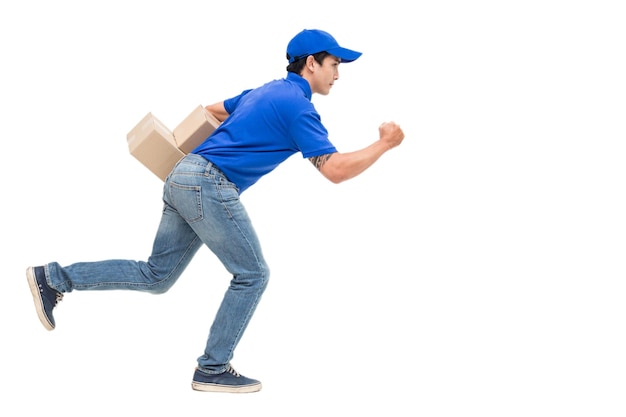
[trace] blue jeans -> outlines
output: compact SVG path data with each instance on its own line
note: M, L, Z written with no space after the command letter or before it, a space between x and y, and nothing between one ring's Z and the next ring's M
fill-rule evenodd
M234 350L247 326L267 285L269 273L257 236L245 209L240 201L238 189L223 174L219 169L201 156L189 154L177 164L165 182L163 196L164 206L161 221L153 244L152 253L146 262L130 260L109 260L97 262L82 262L63 267L54 261L44 266L49 285L62 293L74 290L134 290L155 293L164 293L175 283L200 247L205 244L218 258L233 277L211 326L204 354L198 358L198 366L207 373L222 373L232 358Z

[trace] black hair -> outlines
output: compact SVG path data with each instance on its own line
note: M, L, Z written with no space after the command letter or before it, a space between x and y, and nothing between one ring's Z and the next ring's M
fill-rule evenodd
M295 73L301 75L303 69L306 63L306 59L308 56L308 55L300 57L293 62L288 64L286 71ZM325 52L321 52L311 55L314 57L315 61L322 65L324 59L330 54L324 51ZM287 60L291 59L287 53Z

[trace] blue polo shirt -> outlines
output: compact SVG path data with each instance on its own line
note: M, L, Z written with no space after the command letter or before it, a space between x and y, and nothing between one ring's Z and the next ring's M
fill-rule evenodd
M321 122L321 118L311 101L312 93L308 81L296 74L289 72L286 78L272 81L258 88L244 91L239 95L224 101L224 105L229 117L200 145L192 153L201 155L216 165L239 189L240 194L276 167L294 153L301 152L303 158L307 158L336 152L335 148L328 138L328 132Z

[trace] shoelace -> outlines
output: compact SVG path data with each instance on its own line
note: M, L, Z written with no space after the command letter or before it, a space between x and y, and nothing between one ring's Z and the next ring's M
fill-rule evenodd
M59 292L58 291L56 295L55 306L59 303L59 302L63 300L63 294Z
M237 377L241 376L240 375L229 363L227 370L226 368L226 372L228 372Z
M55 302L53 307L55 307L63 298L63 293L56 291L56 297ZM42 293L43 295L43 288L41 284L38 285L41 294Z

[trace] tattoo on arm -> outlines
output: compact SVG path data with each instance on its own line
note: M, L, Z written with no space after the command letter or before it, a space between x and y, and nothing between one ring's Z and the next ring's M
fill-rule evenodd
M313 157L308 158L314 166L315 166L319 171L326 162L332 155L333 154L326 154L317 156Z

